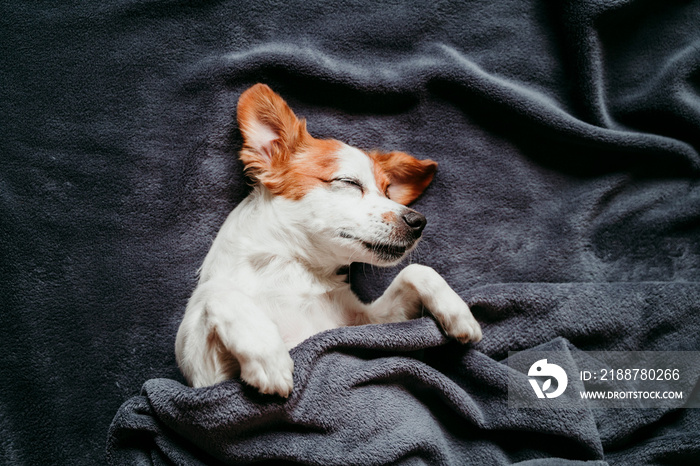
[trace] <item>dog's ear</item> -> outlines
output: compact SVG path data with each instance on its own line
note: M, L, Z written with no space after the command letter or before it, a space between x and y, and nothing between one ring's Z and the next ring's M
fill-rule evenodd
M437 162L428 159L424 160L419 160L403 152L396 151L387 153L374 152L370 154L375 163L375 167L379 169L386 193L389 198L403 205L409 205L418 198L431 182L437 169Z
M243 162L247 173L253 177L259 179L261 175L274 169L286 165L292 155L308 134L306 130L305 121L297 118L284 100L269 87L259 83L246 90L239 98L237 110L237 119L244 142L240 157Z

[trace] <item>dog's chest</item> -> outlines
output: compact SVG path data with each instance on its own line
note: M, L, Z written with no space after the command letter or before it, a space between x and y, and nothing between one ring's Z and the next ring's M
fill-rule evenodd
M267 300L267 304L264 308L269 317L275 322L278 328L287 348L291 348L313 335L323 331L353 324L353 311L349 305L352 301L347 299L346 293L352 293L345 289L328 290L323 287L306 284L306 286L298 286L287 290L281 289Z

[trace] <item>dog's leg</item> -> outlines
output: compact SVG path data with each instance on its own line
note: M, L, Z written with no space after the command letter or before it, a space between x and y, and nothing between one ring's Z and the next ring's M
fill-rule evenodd
M380 298L369 305L364 315L366 319L365 323L381 323L402 321L420 316L424 308L430 311L440 324L447 334L462 342L481 340L482 334L480 326L472 314L467 305L459 296L435 270L429 267L416 264L411 264L402 270Z
M194 292L193 301L201 300L202 316L206 326L209 342L215 342L216 338L211 338L214 334L226 350L234 356L240 365L240 375L243 380L265 394L277 394L287 398L293 387L293 362L276 326L273 322L255 303L249 296L235 289L235 283L211 281L204 284Z

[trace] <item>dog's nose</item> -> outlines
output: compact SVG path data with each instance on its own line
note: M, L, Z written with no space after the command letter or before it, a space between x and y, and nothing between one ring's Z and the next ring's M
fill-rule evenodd
M413 210L409 210L409 211L402 216L402 217L405 222L412 230L413 234L416 238L420 236L427 223L426 218L421 214Z

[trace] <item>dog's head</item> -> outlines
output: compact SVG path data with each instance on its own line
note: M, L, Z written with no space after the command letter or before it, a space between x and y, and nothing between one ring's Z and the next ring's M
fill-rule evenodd
M271 200L285 204L283 222L303 235L318 249L338 263L363 262L379 265L390 265L396 263L415 247L426 224L425 217L406 206L413 202L431 182L438 164L431 160L418 160L403 152L365 152L336 140L318 140L307 133L305 120L297 118L282 98L265 85L258 84L243 92L238 103L238 122L244 141L240 156L248 175L271 195Z

